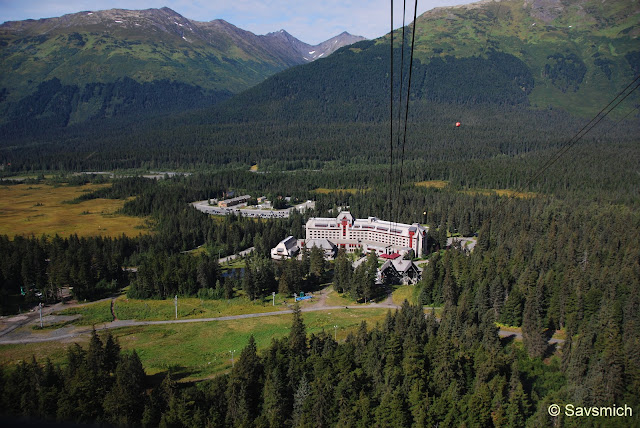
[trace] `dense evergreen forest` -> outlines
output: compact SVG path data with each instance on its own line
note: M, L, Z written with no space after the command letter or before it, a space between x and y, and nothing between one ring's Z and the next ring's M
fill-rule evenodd
M68 125L88 120L92 121L112 117L132 119L132 116L138 119L161 113L182 111L195 108L210 106L231 97L231 93L227 91L207 91L199 87L173 81L163 80L152 82L139 83L132 79L126 77L110 83L91 83L81 87L74 85L64 85L56 78L42 82L35 92L14 104L0 108L4 117L0 130L6 139L23 135L40 138Z
M123 213L152 216L157 232L136 238L2 238L2 293L15 293L20 286L36 284L46 290L47 284L71 283L94 298L126 283L134 296L162 298L176 294L215 298L231 297L238 288L255 297L275 291L286 293L309 289L321 281L332 280L337 290L349 292L355 299L370 299L376 294L367 265L355 271L339 257L332 266L318 260L316 255L274 266L266 257L268 249L288 234L303 236L302 226L308 215L327 215L329 210L347 206L356 218L373 215L405 222L421 221L429 224L430 261L416 290L420 303L445 307L440 323L421 318L408 307L371 332L362 331L338 345L327 335L275 341L270 349L258 353L250 344L232 373L190 388L156 389L144 394L133 418L118 424L158 424L196 426L210 421L212 425L310 425L357 426L361 421L398 426L460 425L537 426L555 423L546 414L549 403L578 403L586 405L638 404L640 362L637 351L640 347L640 217L635 195L609 191L617 182L590 187L562 176L545 178L558 195L538 193L524 199L482 194L452 184L444 189L417 187L410 181L394 191L390 212L382 172L355 170L258 174L240 170L159 180L128 178L115 180L111 186L81 198L137 196L124 205ZM261 221L239 217L211 218L189 207L188 202L218 196L227 189L259 194L279 189L282 195L316 199L316 212L281 220ZM242 278L223 280L215 258L180 253L204 243L212 254L225 254L253 245L258 248ZM447 234L479 235L473 253L454 248L441 253ZM522 328L524 346L497 339L495 321ZM322 194L311 191L319 186L356 187L359 191ZM546 344L551 333L563 330L566 340L556 350ZM618 426L613 419L578 422L565 418L562 423ZM38 365L23 363L22 376L38 376ZM138 273L130 278L120 267L138 265ZM60 410L38 414L45 418L64 418ZM94 419L109 421L109 411L103 408ZM7 412L18 416L25 411L15 408ZM19 376L10 369L4 376ZM255 385L248 396L246 385ZM85 420L74 414L72 420Z
M613 155L618 146L611 145L609 154L601 153L603 165L594 165L587 147L574 151L574 163L560 170L577 170L590 164L602 177L588 173L545 175L540 191L529 198L507 198L477 193L454 182L444 189L417 187L411 179L426 178L415 163L408 162L404 184L393 192L392 211L386 199L385 168L258 174L239 169L160 180L129 178L114 180L112 186L81 197L135 198L124 204L123 213L150 216L156 227L153 234L136 238L2 238L2 293L13 294L23 285L72 284L89 298L98 297L128 283L133 296L163 298L176 294L225 299L241 288L253 298L276 290L285 293L310 289L322 279L360 300L375 297L366 267L357 272L338 258L333 266L308 259L274 266L265 258L270 247L289 234L302 237L304 218L346 205L357 218L373 215L405 222L421 221L429 224L430 261L416 290L420 303L445 307L440 323L417 316L418 311L407 308L367 334L364 329L339 345L328 334L309 337L307 342L291 339L275 341L270 349L258 353L250 344L231 373L186 389L168 378L161 387L130 382L136 404L125 419L114 421L113 410L104 406L67 412L67 391L77 391L59 369L30 362L4 372L6 392L11 385L41 385L38 394L52 394L20 402L41 403L36 411L5 402L5 415L36 415L41 419L110 421L120 425L225 426L307 426L412 425L543 426L558 423L570 426L619 426L614 419L551 420L546 409L552 403L577 403L581 405L638 405L640 370L640 300L640 216L634 190L625 191L624 178L607 169L630 162L636 154L630 145L626 160ZM189 207L188 202L220 196L228 188L243 192L316 199L316 212L284 220L260 221L239 217L211 218ZM242 278L223 279L215 258L180 253L204 243L212 254L226 254L254 245L258 248ZM478 234L478 244L471 254L456 249L440 252L449 233ZM504 183L498 159L496 169L466 167L462 172L484 186ZM522 328L523 344L497 339L495 321ZM547 346L548 337L556 330L564 331L566 341L557 348ZM356 191L321 194L313 192L316 187L361 189ZM136 275L121 270L121 266L139 266ZM530 169L523 160L521 177L526 177ZM109 396L109 386L94 394Z

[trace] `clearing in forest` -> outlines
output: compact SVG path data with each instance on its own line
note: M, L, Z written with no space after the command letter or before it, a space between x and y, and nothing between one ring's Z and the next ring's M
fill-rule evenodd
M370 190L369 188L365 189L347 188L343 189L335 188L316 188L316 189L312 191L312 192L320 194L343 193L348 193L355 194L359 192L366 192Z
M435 188L441 189L447 186L449 183L448 181L436 180L428 180L430 181L426 181L416 182L415 185L420 187Z
M512 197L524 199L529 199L538 196L535 192L520 192L512 190L506 189L473 189L462 191L465 193L473 195L480 194L488 196L495 195L502 197Z
M96 199L74 203L68 203L85 193L97 190L108 185L89 184L81 186L55 186L43 184L20 184L16 185L0 186L0 234L13 235L54 235L67 236L74 234L81 236L136 236L149 231L144 218L127 216L115 213L124 205L126 200Z
M538 196L536 193L530 192L519 192L508 189L484 189L481 188L477 189L463 190L460 192L473 195L478 194L489 196L493 195L522 198L532 198ZM449 185L449 181L437 180L416 182L415 185L421 187L443 189Z

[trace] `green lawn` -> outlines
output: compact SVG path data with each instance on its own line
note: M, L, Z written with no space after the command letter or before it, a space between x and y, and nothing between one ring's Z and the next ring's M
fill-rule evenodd
M76 325L95 325L113 321L113 318L111 312L111 300L105 300L107 301L98 302L63 310L56 313L58 315L74 315L78 314L83 316L72 323Z
M339 293L332 289L327 296L326 303L327 306L340 306L355 305L358 303L352 299L345 293Z
M403 285L401 286L397 286L393 292L392 297L393 303L397 305L401 305L405 300L412 304L416 304L417 298L415 294L416 286L414 285Z
M49 357L54 364L63 364L66 360L66 351L69 344L60 342L48 342L46 343L36 343L16 345L0 345L0 366L5 368L9 365L17 364L23 361L30 361L34 356L41 365ZM89 336L76 341L84 346L88 341Z
M233 315L270 312L288 309L284 304L286 296L276 294L274 307L271 295L252 301L243 295L227 300L209 300L205 299L178 297L178 318L212 318ZM138 321L157 320L170 320L175 319L175 308L173 299L159 300L148 300L130 299L123 295L116 299L114 309L117 318L121 320L133 319ZM72 323L76 325L96 325L112 321L111 306L111 300L98 302L63 310L56 314L63 315L74 315L79 314L83 316ZM293 298L286 298L287 303L293 303Z
M246 261L242 258L238 257L229 261L221 263L220 266L222 272L225 272L232 269L236 268L240 269L246 267Z
M210 300L195 298L178 297L178 318L209 318L254 313L270 312L288 309L284 304L284 297L278 294L275 298L277 305L273 306L271 296L252 301L242 296L227 300ZM121 296L115 301L115 314L118 319L153 320L168 320L175 319L175 310L174 299L160 300L145 300L131 299ZM293 299L289 298L287 302L291 303Z

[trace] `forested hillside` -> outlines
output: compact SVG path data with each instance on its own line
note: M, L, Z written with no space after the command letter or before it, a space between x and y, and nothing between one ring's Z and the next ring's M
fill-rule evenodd
M638 316L640 273L638 195L623 188L624 176L599 187L552 172L543 179L556 196L533 193L525 198L500 197L451 184L443 189L416 186L412 181L392 193L392 213L387 211L386 168L260 174L238 170L175 178L162 181L127 178L81 198L137 196L122 208L128 214L151 215L157 223L155 234L132 239L18 238L0 240L2 293L8 297L33 284L54 297L57 284L71 284L79 297L95 298L129 283L131 296L160 298L175 295L222 299L241 289L253 296L267 295L272 291L308 290L318 276L304 260L271 266L264 256L285 235L302 236L305 216L265 222L231 217L216 221L188 206L188 201L219 196L224 189L266 194L276 189L295 198L316 198L316 216L338 206L348 206L355 217L377 215L403 222L424 221L429 225L430 262L414 292L420 303L444 307L441 322L424 318L419 309L405 308L372 331L363 329L339 345L327 334L303 338L298 320L289 340L274 341L270 349L259 351L250 345L243 353L231 373L191 388L166 387L139 395L141 380L127 385L136 397L125 424L156 424L163 419L177 425L200 426L208 421L215 426L287 424L297 425L358 426L357 420L398 422L399 426L475 423L485 426L583 426L585 420L551 419L546 410L551 403L602 406L621 405L637 406L640 333ZM117 384L118 374L90 397L105 405L69 409L79 377L62 378L53 367L26 363L5 373L3 413L69 421L112 420L116 414L106 398ZM179 253L203 243L213 255L256 245L257 255L249 261L243 280L222 278L214 258ZM338 285L347 277L345 290L357 297L367 297L367 288L357 289L362 272L338 269L337 260L332 278L331 266L322 276ZM455 248L440 253L450 233L478 234L478 242L472 254ZM495 321L522 328L523 343L497 339ZM466 173L480 181L497 179L511 169L489 171L487 178L471 167ZM348 187L361 190L325 194L312 192L318 186ZM558 330L566 340L557 348L547 346L547 338ZM83 364L79 350L71 348L72 367ZM596 426L618 426L615 419L597 420ZM125 274L118 266L138 266L138 272ZM30 398L19 405L12 397L16 394ZM35 410L25 404L34 401L43 404ZM412 165L411 174L421 174L419 165Z
M52 101L45 97L35 110L18 105L13 113L18 129L6 128L7 136L0 151L0 163L12 165L4 170L13 172L44 169L87 170L142 168L187 169L260 164L262 169L277 170L330 167L347 163L386 163L389 123L389 35L374 41L364 41L342 49L325 59L289 69L214 107L177 114L174 109L193 108L227 97L224 93L212 95L166 81L147 86L126 80L109 85L97 85L89 91L54 82L40 89L44 92L54 85L64 94ZM632 80L639 69L634 41L638 15L619 7L622 2L607 3L608 8L589 8L587 2L579 2L585 22L579 30L559 25L576 17L575 7L559 8L553 21L546 24L527 3L498 2L445 10L451 17L442 18L443 10L425 14L417 20L416 58L413 64L406 158L425 162L510 157L552 148L567 140ZM597 137L589 135L584 141L600 141L594 151L606 150L604 134L622 144L638 134L637 108L638 90L615 109ZM76 122L84 115L94 114L104 119L89 127L78 124L62 129L46 128L46 134L33 137L43 129L31 118L65 98L85 106L75 112L60 108L46 120ZM442 34L442 19L483 30L483 38L476 40L461 29L442 38L457 44L449 49L434 47L430 34ZM131 119L153 103L168 113L159 118L131 123ZM395 33L395 76L400 76L401 30ZM178 91L192 94L187 102L167 102ZM407 86L408 64L405 60L403 86L396 78L395 95ZM404 57L409 58L410 25L405 35ZM110 95L104 103L95 103L97 93ZM453 126L458 120L463 124L459 130Z

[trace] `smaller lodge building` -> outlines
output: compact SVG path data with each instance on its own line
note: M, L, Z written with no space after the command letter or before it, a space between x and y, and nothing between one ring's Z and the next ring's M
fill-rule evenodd
M251 199L251 195L244 195L236 197L230 199L226 199L218 202L218 206L221 207L226 208L240 204L245 203Z
M398 258L388 259L379 269L379 278L383 284L392 284L415 285L421 278L421 270L410 260L405 260Z

